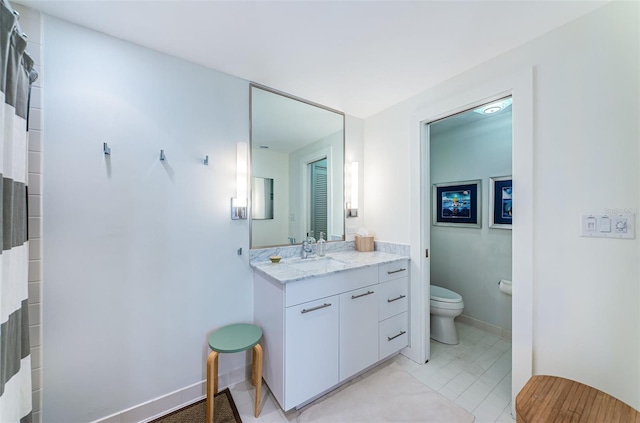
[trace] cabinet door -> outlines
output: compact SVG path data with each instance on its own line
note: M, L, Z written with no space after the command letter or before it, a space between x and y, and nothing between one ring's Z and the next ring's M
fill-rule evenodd
M339 306L339 296L332 296L286 308L286 325L285 391L285 410L301 404L335 385L339 382L338 360Z
M378 338L379 334L378 327L378 285L371 286L341 294L340 299L340 381L344 380L378 361Z

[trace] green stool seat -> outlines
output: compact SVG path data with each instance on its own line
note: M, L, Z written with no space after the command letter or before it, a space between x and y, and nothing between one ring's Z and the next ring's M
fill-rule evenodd
M253 349L251 382L256 388L255 410L254 414L257 419L260 413L261 388L262 380L262 363L263 353L262 348L259 342L262 337L262 330L257 325L241 323L225 326L217 330L209 336L209 346L211 350L207 359L207 386L206 415L206 423L214 423L214 397L218 389L218 357L220 353L235 353Z
M210 335L209 340L209 345L212 350L221 353L234 353L244 351L250 349L259 342L262 336L262 330L257 325L240 323L229 325L219 329Z

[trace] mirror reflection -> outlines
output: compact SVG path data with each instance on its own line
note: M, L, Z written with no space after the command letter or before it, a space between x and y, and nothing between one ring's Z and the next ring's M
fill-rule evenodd
M252 180L252 219L273 219L273 179L269 178L253 177Z
M251 85L251 158L252 192L251 249L290 244L299 244L309 235L317 239L322 231L328 241L344 239L344 114ZM269 206L263 201L269 188L273 203ZM266 217L268 208L271 207L271 217Z

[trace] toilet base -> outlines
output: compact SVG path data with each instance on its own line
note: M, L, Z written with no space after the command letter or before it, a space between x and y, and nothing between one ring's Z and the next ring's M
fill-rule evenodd
M459 340L456 328L454 322L454 317L448 316L449 317L438 316L431 313L430 320L430 337L434 340L445 344L454 345L458 344Z

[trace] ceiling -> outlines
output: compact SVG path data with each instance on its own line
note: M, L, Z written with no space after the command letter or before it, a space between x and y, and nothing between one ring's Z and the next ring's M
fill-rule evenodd
M608 1L530 1L522 0L480 1L206 1L139 0L135 1L55 1L14 0L19 3L53 16L211 68L319 103L357 117L366 118L426 89L596 9Z

